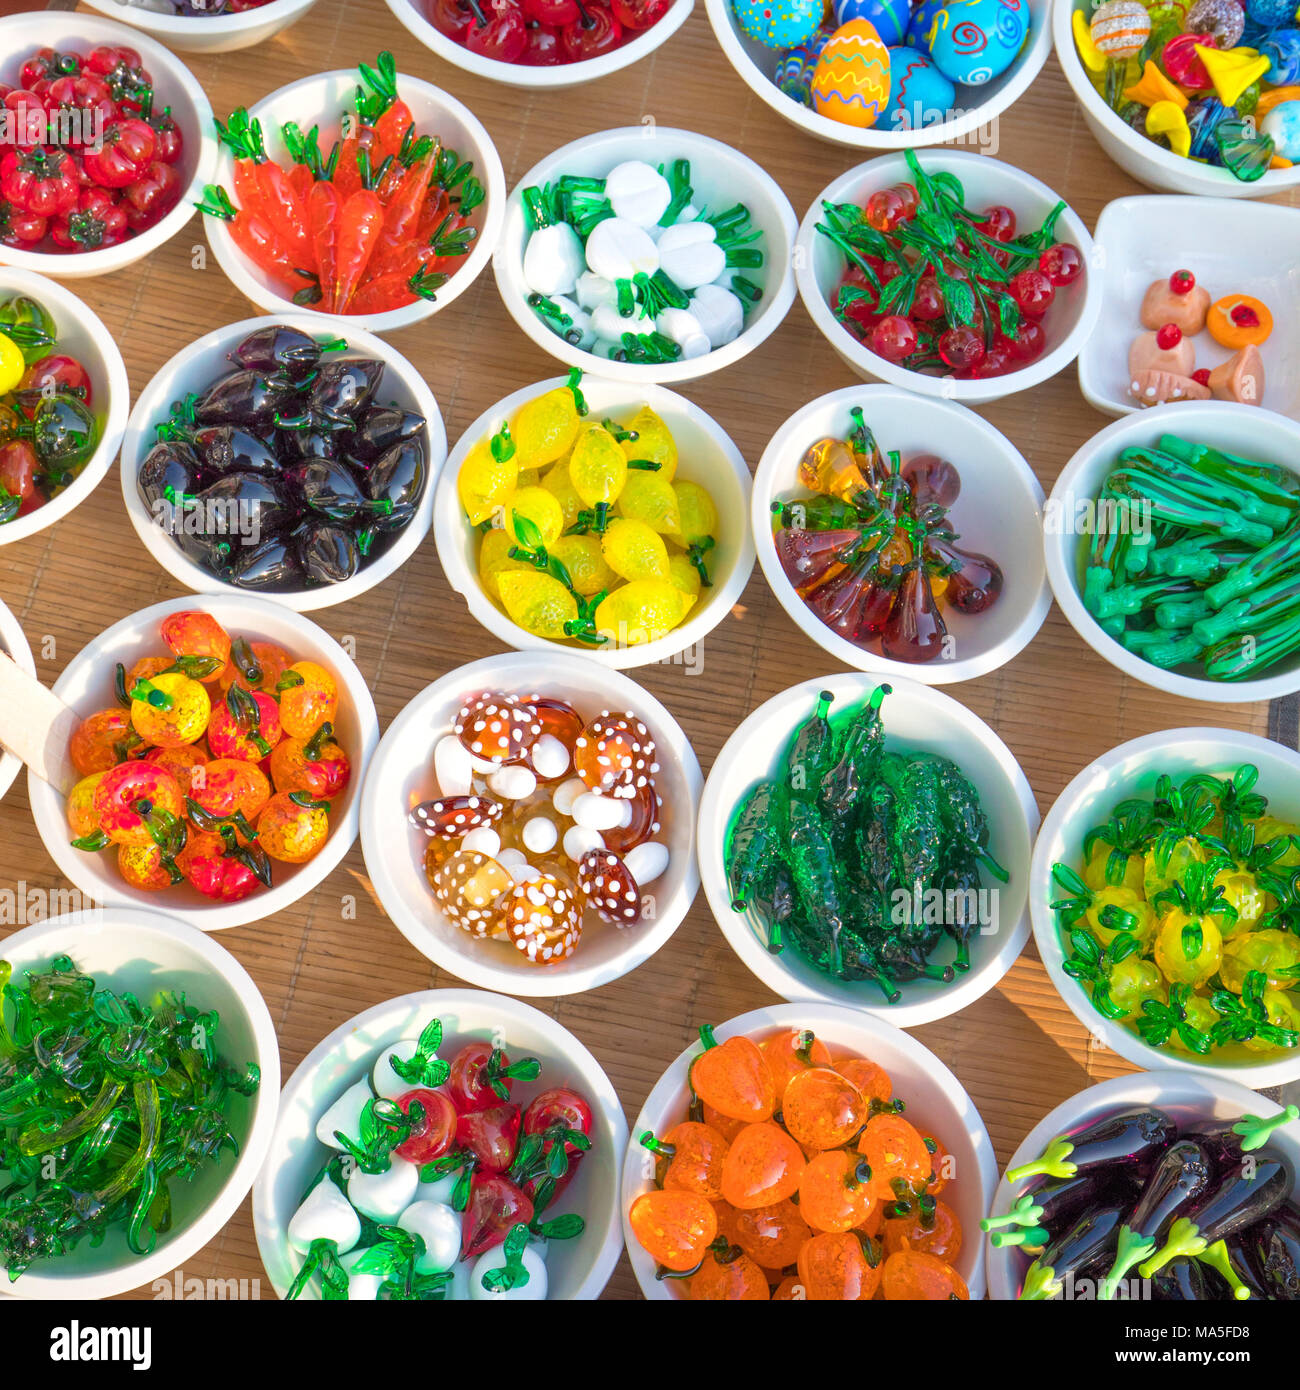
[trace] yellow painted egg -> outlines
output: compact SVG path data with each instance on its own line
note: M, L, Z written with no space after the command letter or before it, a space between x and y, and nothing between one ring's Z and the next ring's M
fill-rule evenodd
M890 97L890 54L873 25L865 20L854 18L837 29L823 48L817 62L810 89L811 104L819 114L842 123L861 128L872 127Z

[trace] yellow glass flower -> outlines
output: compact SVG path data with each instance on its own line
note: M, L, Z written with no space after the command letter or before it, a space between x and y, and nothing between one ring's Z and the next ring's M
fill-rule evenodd
M1224 51L1198 44L1194 48L1209 75L1218 99L1227 107L1233 107L1248 87L1270 68L1270 60L1254 49L1244 46Z
M1164 136L1168 139L1171 151L1186 158L1190 151L1191 137L1189 125L1182 110L1173 101L1159 101L1148 109L1145 125L1147 133L1153 137Z

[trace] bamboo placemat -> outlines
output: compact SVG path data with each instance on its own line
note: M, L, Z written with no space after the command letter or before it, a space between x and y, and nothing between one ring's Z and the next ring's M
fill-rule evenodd
M297 78L395 52L400 70L444 86L474 109L497 143L510 186L545 153L585 133L652 119L708 134L743 149L780 182L800 217L826 183L857 161L853 152L812 140L788 125L752 94L722 55L700 5L681 31L638 67L584 87L538 96L464 75L414 43L380 0L321 0L303 22L258 49L205 58L182 54L221 116ZM1295 740L1294 712L1281 711L1271 727L1268 707L1200 705L1167 697L1123 677L1081 643L1055 607L1035 641L1002 671L948 690L996 728L1021 762L1043 811L1086 762L1126 739L1174 726L1219 725ZM221 935L262 989L278 1029L285 1076L321 1037L354 1014L399 993L460 983L420 956L383 917L357 846L314 894L271 919ZM956 1016L914 1031L970 1089L1002 1162L1048 1109L1086 1085L1132 1069L1079 1026L1052 986L1031 944L998 988ZM704 1024L778 1001L732 954L701 897L669 944L628 978L584 995L537 1003L587 1043L609 1073L631 1121L662 1070ZM134 610L183 593L146 554L126 519L115 472L74 513L49 531L0 550L0 593L22 622L47 684L90 638ZM797 678L838 668L784 616L757 569L735 610L703 643L700 669L665 664L633 672L681 721L706 772L722 743L746 714ZM419 690L454 667L500 650L445 584L431 536L399 573L369 594L317 616L334 636L352 635L384 727ZM224 278L196 220L144 264L73 287L103 318L123 351L135 395L170 356L204 331L258 313ZM558 370L509 320L488 272L452 306L391 341L425 373L443 411L450 440L502 396ZM737 367L686 385L683 392L729 429L752 468L779 423L814 396L855 382L796 302L781 330ZM1088 132L1053 56L1030 90L999 123L997 154L1056 188L1092 227L1108 200L1144 191L1107 160ZM1046 489L1075 449L1107 422L1081 398L1073 368L1026 394L980 410L1023 451ZM22 777L0 805L0 886L65 887L36 835ZM186 1263L186 1276L261 1279L262 1296L274 1296L259 1264L247 1201L219 1237ZM636 1298L636 1284L624 1257L605 1297ZM357 920L341 919L341 898L358 896ZM1039 544L1038 536L1006 536L1004 547Z

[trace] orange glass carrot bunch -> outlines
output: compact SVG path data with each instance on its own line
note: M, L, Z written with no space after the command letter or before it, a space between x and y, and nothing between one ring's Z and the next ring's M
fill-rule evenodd
M708 1027L700 1029L705 1050L691 1065L689 1118L658 1138L646 1131L639 1141L657 1156L655 1188L635 1198L628 1215L633 1233L659 1266L658 1278L684 1279L691 1300L965 1300L969 1292L953 1264L962 1249L962 1227L952 1207L937 1198L951 1177L951 1162L942 1144L904 1118L887 1072L865 1057L844 1051L833 1053L809 1030L785 1029L762 1038L735 1037L719 1044Z
M221 142L234 154L233 197L223 187L209 186L200 210L227 223L236 246L294 302L334 314L375 315L425 299L431 300L466 256L477 231L471 220L485 195L470 163L442 145L436 134L419 133L410 109L398 94L395 59L385 51L374 66L361 65L355 103L327 156L322 152L320 127L314 124L306 134L296 122L285 123L280 134L291 161L286 168L268 156L260 123L241 107L216 128Z

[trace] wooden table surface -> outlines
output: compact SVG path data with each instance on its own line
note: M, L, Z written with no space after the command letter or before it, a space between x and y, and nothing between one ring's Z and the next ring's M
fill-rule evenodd
M186 60L220 116L314 71L354 66L388 47L403 71L443 86L474 109L498 145L509 185L547 152L586 133L653 120L705 133L743 149L778 181L801 217L823 186L856 161L853 152L806 137L756 98L724 59L700 4L681 31L636 68L577 89L533 96L449 68L413 42L381 0L320 0L304 21L256 50ZM278 1030L285 1077L325 1034L364 1008L408 991L460 983L425 960L388 922L373 896L358 843L319 888L288 911L220 936L259 984ZM1085 646L1054 606L1038 637L1015 660L991 676L946 689L994 726L1020 761L1043 811L1085 763L1122 741L1168 727L1202 724L1270 732L1267 706L1195 705L1127 680ZM1077 1090L1130 1069L1075 1020L1049 980L1031 943L998 987L956 1016L914 1031L968 1087L989 1129L1000 1163L1047 1111ZM579 1036L607 1069L631 1121L660 1073L699 1028L776 1001L729 949L702 896L667 946L630 976L587 994L535 1002ZM20 619L48 684L88 639L138 609L184 592L147 555L126 519L115 470L67 519L35 537L0 549L0 595ZM706 773L721 744L747 714L798 677L837 669L783 614L758 568L734 610L703 642L701 670L666 664L633 672L681 721ZM431 537L397 574L359 599L317 614L328 632L355 637L357 662L373 688L382 728L427 684L457 666L501 650L446 585ZM197 219L147 261L117 274L73 285L107 324L126 358L134 398L168 357L205 331L257 313L202 251L205 235ZM486 271L454 305L390 339L426 376L444 413L449 441L503 395L555 373L556 365L513 326ZM796 303L782 327L744 362L682 389L729 430L752 467L782 420L812 398L855 381ZM998 123L999 156L1049 183L1093 226L1108 200L1142 191L1095 146L1053 55L1029 91ZM1019 446L1048 490L1072 452L1107 422L1083 400L1071 368L1031 391L980 411ZM36 834L22 777L0 804L0 885L65 886ZM262 1277L247 1200L220 1236L186 1263L186 1276ZM625 1256L604 1296L625 1299L639 1296ZM357 895L358 920L342 920L341 899ZM1037 535L1007 535L1005 545L1038 545Z

